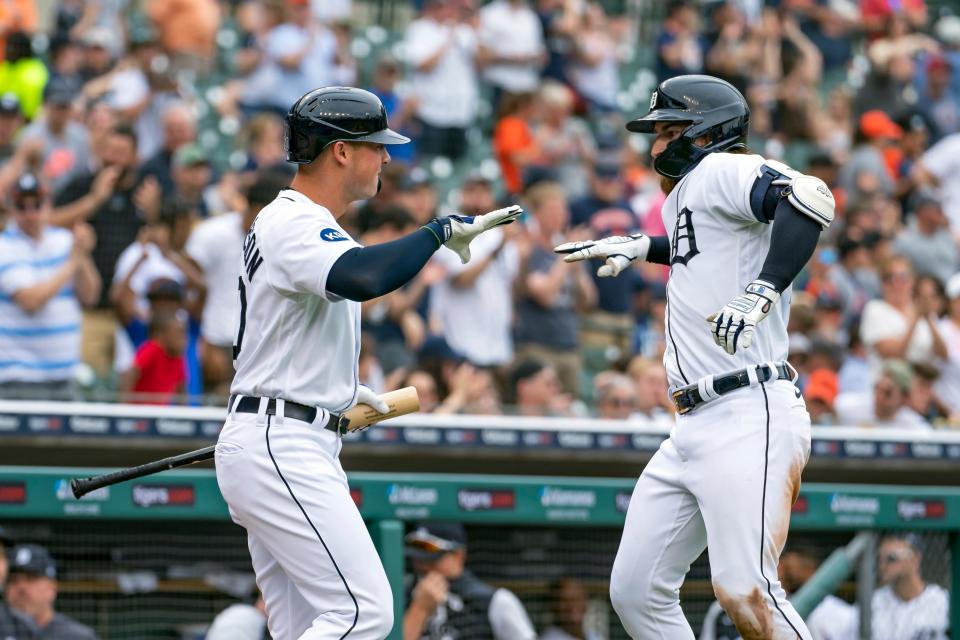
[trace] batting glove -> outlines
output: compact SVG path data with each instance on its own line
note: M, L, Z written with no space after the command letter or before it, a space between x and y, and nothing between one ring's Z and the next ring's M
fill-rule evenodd
M423 226L435 235L439 243L446 246L458 254L463 264L467 263L471 256L469 244L479 234L495 227L512 223L524 212L521 207L515 205L476 216L451 215L441 218L435 218Z
M564 258L564 262L574 262L597 258L605 258L605 264L598 268L597 275L601 277L616 277L635 259L645 260L650 249L651 241L649 237L641 233L636 233L628 236L614 236L595 241L577 242L564 243L554 248L555 253L567 254Z
M357 397L357 404L365 404L373 408L378 412L382 414L390 413L390 409L386 402L379 398L375 392L367 386L359 385Z
M715 342L730 355L735 354L738 348L749 348L752 342L756 325L767 316L773 307L780 301L781 295L771 284L761 280L755 280L746 286L744 294L735 298L716 313L706 319L710 323Z

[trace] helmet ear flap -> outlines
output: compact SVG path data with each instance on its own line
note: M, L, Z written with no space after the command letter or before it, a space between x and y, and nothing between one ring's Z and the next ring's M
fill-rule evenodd
M666 177L678 178L690 171L706 154L734 149L742 149L746 142L749 119L749 107L746 100L737 88L722 79L703 75L684 75L664 80L652 95L649 114L627 123L626 128L630 131L649 134L655 132L656 123L688 120L693 123L684 130L678 139L670 143L654 164L654 169ZM696 139L706 136L706 143L702 146L695 144Z
M285 136L287 151L287 158L289 162L300 164L309 163L314 158L310 154L310 138L304 134L303 128L303 124L296 125L288 117Z
M324 132L317 132L313 123L304 121L294 122L288 118L286 130L287 161L297 164L308 164L314 161L329 141Z

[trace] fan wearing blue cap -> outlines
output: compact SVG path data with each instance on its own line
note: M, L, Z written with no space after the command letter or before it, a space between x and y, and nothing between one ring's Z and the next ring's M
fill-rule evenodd
M405 538L405 552L416 574L409 579L412 586L407 599L410 603L403 620L403 640L438 640L454 637L460 640L525 640L536 638L536 633L523 605L515 594L506 589L494 587L480 580L465 566L467 537L464 528L460 523L426 522L417 525Z
M56 612L54 606L57 596L57 569L54 559L44 547L33 544L22 544L14 547L10 554L10 572L7 588L7 596L11 606L28 615L35 623L37 640L96 640L97 636L94 630L61 613Z

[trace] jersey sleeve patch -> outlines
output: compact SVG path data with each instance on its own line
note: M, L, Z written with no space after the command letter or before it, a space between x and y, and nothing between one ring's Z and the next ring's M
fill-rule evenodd
M321 239L328 242L345 241L349 239L340 231L336 229L327 227L320 232Z

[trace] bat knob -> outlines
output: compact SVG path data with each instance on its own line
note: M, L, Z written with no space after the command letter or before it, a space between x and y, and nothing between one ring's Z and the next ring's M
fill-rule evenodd
M79 500L85 493L84 489L82 485L81 479L73 478L70 482L70 487L74 497Z

